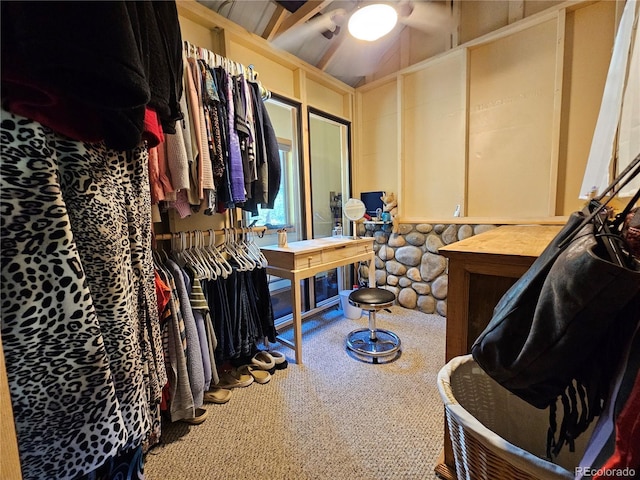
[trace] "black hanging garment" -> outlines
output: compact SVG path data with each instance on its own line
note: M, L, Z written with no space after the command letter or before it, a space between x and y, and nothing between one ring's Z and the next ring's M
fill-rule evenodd
M601 203L606 195L615 196L618 191L640 172L640 154L599 198L591 202L583 211L572 214L567 224L520 279L506 292L494 310L492 319L471 348L474 359L494 380L535 407L543 409L550 406L549 457L557 455L566 442L573 449L573 441L599 413L607 393L609 375L616 364L616 345L619 333L633 329L639 320L638 299L640 292L640 261L632 255L621 232L622 221L640 196L640 190L629 202L627 207L617 219L610 221L603 215L607 203ZM555 422L555 404L559 397L563 407L563 419L558 427Z

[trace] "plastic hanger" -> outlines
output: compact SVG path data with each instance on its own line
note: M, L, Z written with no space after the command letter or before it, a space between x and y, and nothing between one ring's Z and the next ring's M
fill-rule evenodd
M257 268L264 268L266 259L262 253L260 249L254 241L255 233L253 233L251 229L247 228L245 231L245 245L248 253L254 261Z
M238 270L242 271L246 271L251 269L251 265L246 259L242 253L238 250L236 241L235 234L232 229L227 229L225 237L225 243L226 251L229 252L234 261L238 264Z
M209 234L209 243L206 249L211 253L212 257L220 269L223 278L227 278L229 274L233 273L233 267L229 263L222 253L217 247L215 243L215 233L213 229L208 230Z
M204 234L200 231L194 232L195 236L195 244L194 251L195 255L199 258L207 273L207 279L211 280L215 280L220 273L220 269L216 263L212 261L208 253L204 249Z

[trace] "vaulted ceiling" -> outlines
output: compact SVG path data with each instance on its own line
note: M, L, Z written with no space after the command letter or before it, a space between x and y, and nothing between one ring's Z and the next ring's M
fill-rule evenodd
M347 22L350 15L358 8L368 3L380 3L369 0L299 0L292 1L259 0L197 0L203 5L249 31L264 38L276 46L352 86L357 86L379 70L386 57L400 51L399 42L414 45L413 52L420 50L417 60L421 60L433 54L443 51L451 46L450 39L453 22L453 0L395 0L385 2L394 5L399 13L399 21L395 28L383 38L373 42L357 40L348 33Z

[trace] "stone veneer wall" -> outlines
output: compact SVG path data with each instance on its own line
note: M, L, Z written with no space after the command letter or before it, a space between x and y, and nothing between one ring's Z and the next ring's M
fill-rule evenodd
M442 316L447 316L448 260L437 251L441 247L497 227L493 225L445 224L399 224L398 233L391 233L391 224L358 224L358 235L363 236L373 236L376 255L376 285L394 292L397 297L397 303L405 308L416 309L429 314L436 313ZM361 278L368 278L368 267L363 264L360 271Z

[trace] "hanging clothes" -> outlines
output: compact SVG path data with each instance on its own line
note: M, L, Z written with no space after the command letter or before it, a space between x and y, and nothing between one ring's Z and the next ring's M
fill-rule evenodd
M189 279L187 276L173 260L169 259L164 264L172 275L175 282L177 295L179 295L180 309L184 322L187 348L186 353L189 382L191 389L195 408L201 407L203 403L204 386L205 382L202 355L200 348L199 337L196 322L189 301L189 290L185 281Z
M254 185L255 191L252 199L245 204L244 209L256 214L258 204L267 209L273 209L275 204L275 200L279 192L282 174L281 169L279 149L277 138L265 105L263 101L258 101L260 89L259 85L255 83L249 83L254 93L254 101L256 105L257 118L260 120L257 130L257 138L262 140L258 143L261 148L256 149L258 156L257 162L262 176Z
M248 86L251 90L250 98L253 106L253 115L256 125L254 132L255 137L254 146L255 161L257 174L257 181L252 184L251 197L245 206L244 209L256 214L258 204L266 205L268 202L268 174L269 176L267 149L263 127L264 123L261 97L259 95L259 87L257 83L252 82L248 82ZM280 169L280 165L279 152L275 151L278 156L277 161L277 168ZM277 189L279 189L279 180Z
M162 281L170 288L169 300L162 316L162 331L165 348L165 360L168 377L168 383L164 388L170 404L169 411L171 422L195 417L195 404L190 383L187 361L187 335L175 281L172 273L162 265L156 264L160 268L156 270Z
M215 70L217 75L218 82L226 107L226 117L222 122L226 124L227 138L227 147L229 151L229 160L228 167L231 190L232 197L228 206L230 208L236 204L243 203L246 199L244 187L244 177L239 137L236 129L232 79L229 72L218 66Z
M204 293L210 308L213 326L218 341L215 350L215 359L218 364L222 364L228 359L236 356L232 332L238 326L232 323L232 318L228 298L227 278L219 277L214 280L204 280L202 283Z
M221 125L221 115L220 100L213 70L203 61L199 60L203 73L203 90L204 106L208 121L210 147L212 163L212 170L214 181L216 184L216 190L227 187L221 181L223 177L225 169L225 144L224 146ZM226 194L225 198L231 197Z
M263 334L270 342L275 343L277 332L275 326L275 321L267 272L265 268L257 268L252 271L251 280L255 290L255 302L256 308L259 313L259 318Z
M36 122L2 110L2 209L9 214L2 216L2 336L24 478L72 478L91 472L124 449L139 447L150 435L154 421L153 406L159 399L157 387L166 381L165 371L154 355L160 343L154 339L159 329L147 330L147 325L158 317L146 308L156 305L154 286L142 281L149 256L142 251L151 247L138 228L151 217L142 213L142 205L125 203L148 189L148 177L142 175L136 188L129 176L146 170L145 155L113 151L100 144L85 144L62 137ZM49 432L45 438L35 432ZM133 268L141 268L139 277Z
M244 190L247 197L250 197L251 185L256 179L255 158L253 151L253 138L252 131L247 120L248 110L245 87L244 75L239 75L232 78L233 84L233 93L235 128L238 135L241 155L244 179Z
M147 105L158 112L165 132L172 132L176 120L181 118L179 103L182 85L179 80L182 74L182 42L175 1L131 2L121 0L105 2L2 2L1 24L2 46L1 65L3 105L10 111L34 120L73 139L91 142L105 141L108 147L120 150L132 149L140 144L144 130L145 109Z
M80 478L77 480L139 480L144 478L144 470L143 451L142 447L138 447L123 452L116 457L109 458L106 463L102 465L96 470L87 475Z
M209 136L203 101L202 84L202 79L203 75L200 66L195 58L189 57L188 64L191 70L191 74L190 78L193 82L192 92L190 97L193 115L198 117L195 123L198 127L196 133L196 137L198 144L198 151L199 159L198 163L199 187L199 194L201 199L204 200L204 208L211 208L214 201L215 203L215 185L213 179L212 166L209 145Z
M280 187L280 161L277 140L265 107L261 88L255 80L253 71L185 42L183 61L189 66L184 71L183 79L186 101L180 101L184 111L183 131L184 147L172 138L172 146L167 151L169 165L188 162L189 186L184 192L176 187L177 202L167 202L167 207L176 209L182 218L201 210L207 215L224 212L229 208L239 207L257 214L257 207L272 208Z
M189 296L190 304L196 324L201 352L204 374L204 389L208 390L212 382L217 383L219 379L215 365L212 361L212 357L211 353L217 344L217 340L213 331L207 324L209 307L202 291L200 280L196 275L191 280L191 288Z
M2 335L24 479L81 478L138 449L145 450L158 441L160 430L159 407L166 378L150 249L151 215L147 145L159 142L164 134L174 132L175 122L182 117L179 104L182 91L182 41L175 2L2 2L2 69L2 153L2 276Z
M215 358L218 366L233 359L250 357L255 353L258 344L267 338L274 343L276 334L273 311L266 272L262 264L250 258L250 253L240 245L237 251L229 258L232 268L229 274L212 279L201 279L202 288L210 310L214 330L218 341L215 350ZM240 263L242 255L246 263Z

